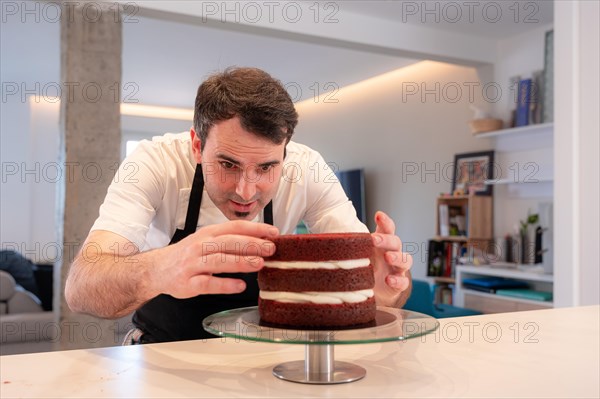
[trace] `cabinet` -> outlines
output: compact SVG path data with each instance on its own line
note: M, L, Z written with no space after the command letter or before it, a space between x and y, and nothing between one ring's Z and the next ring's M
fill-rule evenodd
M456 283L454 299L456 306L466 307L480 311L484 313L496 313L531 310L553 308L553 302L503 296L492 293L482 292L467 288L463 285L463 281L468 278L475 278L488 276L514 279L527 282L533 290L548 292L552 292L553 288L553 276L548 274L533 272L525 270L521 270L513 265L499 263L493 266L484 266L459 265L456 270Z

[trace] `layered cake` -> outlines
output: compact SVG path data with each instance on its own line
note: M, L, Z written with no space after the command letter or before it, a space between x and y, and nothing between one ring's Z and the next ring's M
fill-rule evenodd
M336 233L330 234L284 235L272 239L276 247L276 252L270 257L265 259L265 265L258 274L259 294L259 313L262 322L295 327L344 327L371 322L375 319L376 309L374 293L374 274L370 259L373 249L372 239L370 233Z

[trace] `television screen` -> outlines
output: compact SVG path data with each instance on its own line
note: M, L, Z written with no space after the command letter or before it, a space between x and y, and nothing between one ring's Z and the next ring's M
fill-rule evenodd
M367 224L366 217L365 192L364 177L364 169L352 169L354 170L337 171L336 174L349 199L351 200L356 210L358 218L364 223Z

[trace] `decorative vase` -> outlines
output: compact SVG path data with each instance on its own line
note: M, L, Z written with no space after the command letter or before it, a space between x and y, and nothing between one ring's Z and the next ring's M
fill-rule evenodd
M521 247L520 262L523 264L535 264L535 260L536 256L535 247L536 231L538 224L533 225L528 225L525 232L521 231L520 238L521 243Z

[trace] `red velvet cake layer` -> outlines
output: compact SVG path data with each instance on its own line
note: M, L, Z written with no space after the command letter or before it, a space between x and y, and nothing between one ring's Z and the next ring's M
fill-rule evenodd
M276 247L275 253L264 260L283 261L318 261L341 260L368 258L372 255L373 245L370 233L333 233L329 234L282 235L271 239L274 243Z
M264 267L258 274L258 282L260 290L273 291L287 291L296 292L317 291L326 292L349 291L355 291L367 289L372 289L374 285L374 275L373 268L370 264L369 266L350 269L281 269L268 267Z
M259 311L261 320L271 324L285 325L296 328L309 327L344 327L363 324L374 320L376 311L376 304L374 296L366 301L355 303L348 303L331 305L327 305L307 303L288 303L266 300L259 298Z

